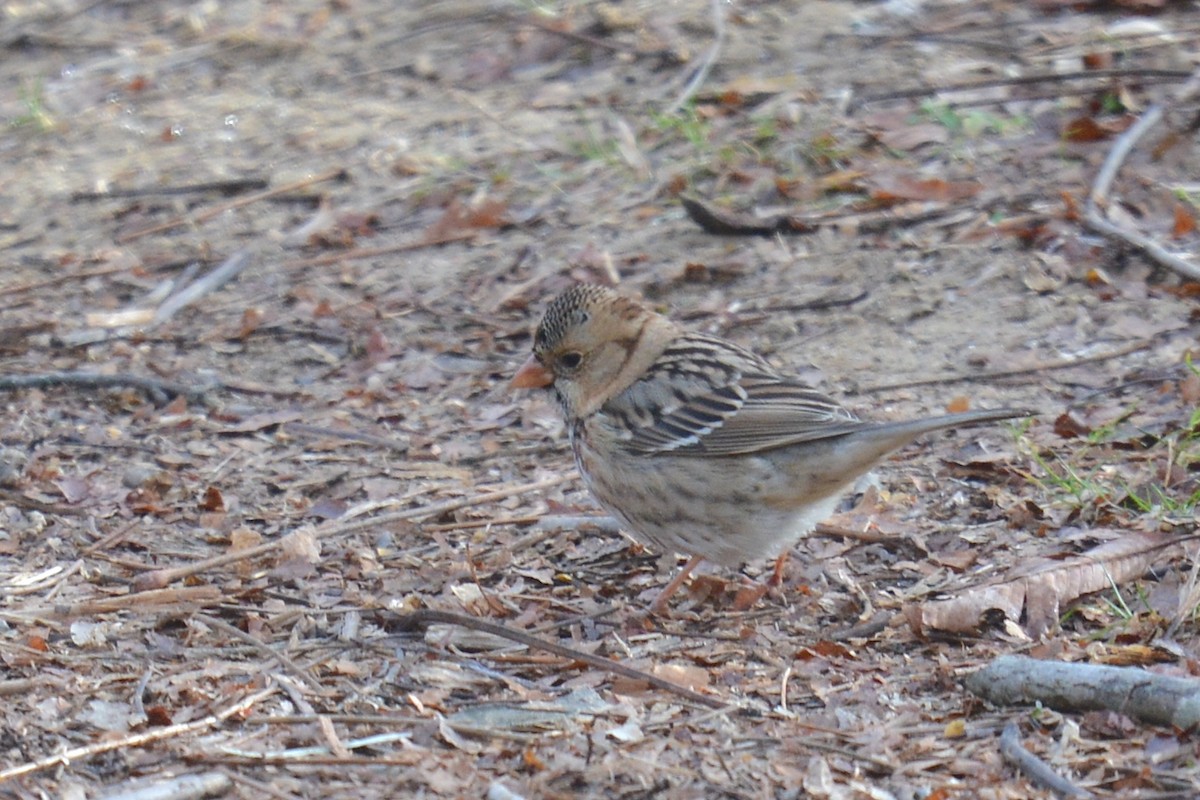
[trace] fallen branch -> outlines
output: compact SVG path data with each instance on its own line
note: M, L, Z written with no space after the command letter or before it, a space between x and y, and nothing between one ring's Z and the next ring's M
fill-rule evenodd
M239 702L219 712L195 721L158 728L140 734L99 741L90 745L73 748L38 760L0 771L0 783L24 775L55 767L111 751L143 746L152 743L216 727L230 717L244 713L260 702L278 691L277 687L271 686L245 698Z
M1063 712L1111 710L1151 724L1168 725L1185 730L1200 725L1200 680L1160 675L1138 668L1046 661L1011 655L1001 657L965 678L964 685L973 693L995 704L1006 705L1038 703Z
M729 704L719 698L702 694L684 686L613 660L559 644L504 625L457 613L428 609L397 616L402 630L415 630L436 623L457 625L519 643L533 649L545 651L573 661L580 661L603 671L638 681L643 681L656 688L667 691L701 705L716 709L725 709Z
M1094 797L1092 793L1076 786L1053 770L1050 766L1035 755L1024 748L1020 741L1018 728L1015 722L1009 722L1005 727L1000 738L1000 750L1006 761L1012 764L1032 782L1038 786L1065 797Z

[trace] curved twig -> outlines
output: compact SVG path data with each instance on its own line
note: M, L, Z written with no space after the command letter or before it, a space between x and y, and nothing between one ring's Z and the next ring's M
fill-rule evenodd
M507 626L463 614L429 609L425 609L397 617L401 626L407 630L422 628L435 623L457 625L486 633L575 661L579 661L606 672L646 683L654 687L674 694L701 705L716 709L724 709L732 706L719 698L702 694L684 686L610 659L556 643Z
M1164 104L1154 104L1148 108L1137 121L1117 139L1097 175L1087 201L1083 221L1088 228L1107 236L1121 240L1141 250L1151 259L1188 279L1200 281L1200 266L1169 250L1145 234L1119 226L1106 218L1100 208L1107 203L1111 185L1124 162L1138 141L1164 117L1165 109ZM1176 104L1186 101L1200 92L1200 69L1197 69L1172 99Z
M1095 796L1086 790L1076 786L1053 770L1048 764L1023 747L1020 741L1018 728L1015 722L1009 722L1005 727L1000 738L1000 748L1002 755L1032 782L1038 786L1049 790L1061 796L1089 798Z

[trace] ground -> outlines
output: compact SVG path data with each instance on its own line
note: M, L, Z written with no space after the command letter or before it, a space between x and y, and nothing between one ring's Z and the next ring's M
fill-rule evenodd
M188 774L209 776L215 793L238 797L1019 798L1050 796L1000 752L1000 730L1016 721L1022 745L1076 787L1103 797L1198 797L1196 735L1120 712L988 704L964 687L962 677L1001 654L1140 665L1183 677L1200 672L1195 530L1200 470L1196 276L1088 222L1090 194L1102 218L1194 261L1200 151L1186 79L1197 66L1195 14L1188 3L560 2L96 3L12 2L0 9L0 156L3 160L0 472L0 793L16 797L91 797ZM779 587L742 612L737 595L771 565L701 574L662 619L643 612L680 561L641 549L604 520L578 481L553 399L507 389L546 300L577 280L615 284L691 327L735 339L878 420L997 405L1030 410L1029 419L932 436L881 465L824 530L797 546ZM1110 188L1095 181L1116 142L1157 103L1166 113L1121 161ZM1007 590L1032 565L1043 593L1006 613L978 592ZM696 208L731 222L718 232Z

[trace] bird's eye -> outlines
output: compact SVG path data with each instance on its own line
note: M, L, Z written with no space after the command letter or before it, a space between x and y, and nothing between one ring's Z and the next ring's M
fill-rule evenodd
M562 354L559 358L559 362L562 367L568 370L574 370L578 368L582 362L583 358L582 353L575 351L570 351Z

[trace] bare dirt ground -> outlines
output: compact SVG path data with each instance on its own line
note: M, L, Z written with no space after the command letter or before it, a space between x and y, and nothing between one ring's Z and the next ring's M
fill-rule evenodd
M1196 731L1140 718L1135 709L988 704L961 679L1001 654L1129 666L1182 677L1200 674L1196 528L1200 478L1197 281L1084 222L1096 174L1123 133L1161 102L1166 112L1125 156L1097 214L1196 263L1196 102L1180 93L1197 62L1200 19L1181 1L1140 17L1121 4L776 2L471 3L8 3L0 11L1 381L0 460L0 794L22 798L99 796L186 775L203 776L213 797L1025 798L1051 796L1051 783L1021 773L999 733L1015 721L1019 744L1077 791L1122 798L1200 797ZM782 586L746 612L732 610L739 589L769 565L697 577L666 620L640 614L673 568L603 523L576 476L551 399L506 390L545 300L577 280L616 283L690 325L748 344L877 419L1008 404L1037 411L1031 422L948 433L892 458L824 533L798 545ZM680 199L731 221L732 231L702 230Z

